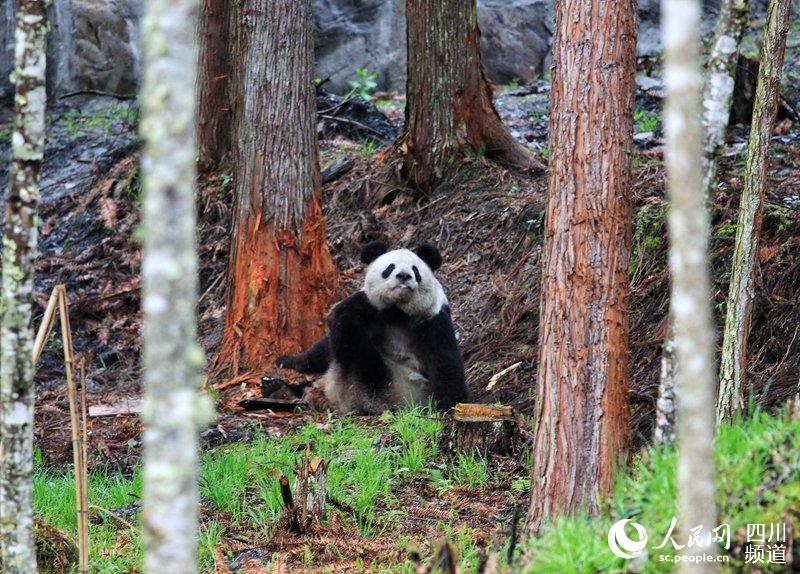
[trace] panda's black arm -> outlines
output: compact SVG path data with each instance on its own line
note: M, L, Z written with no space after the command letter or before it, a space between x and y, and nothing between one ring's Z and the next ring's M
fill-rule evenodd
M371 304L363 291L359 291L335 306L328 318L329 334L332 358L339 366L346 377L352 377L364 390L375 394L388 386L391 376L389 371L376 347L370 338L369 327L378 314L378 310Z
M412 338L417 355L421 358L437 408L444 411L453 407L456 403L468 401L468 392L466 384L462 359L455 336L455 332L451 318L449 309L446 305L435 317L415 324L412 329L413 333Z
M276 366L283 368L289 368L304 374L323 374L328 370L331 355L329 338L326 334L307 350L305 352L294 355L280 356L276 361Z

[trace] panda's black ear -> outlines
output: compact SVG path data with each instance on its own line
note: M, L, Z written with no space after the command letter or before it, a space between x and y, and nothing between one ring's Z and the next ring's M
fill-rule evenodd
M423 243L417 247L414 251L430 268L431 270L435 271L441 267L443 260L441 253L438 248L428 243Z
M366 243L362 248L360 256L361 261L366 265L368 265L376 259L388 251L388 247L386 243L382 241L377 240Z

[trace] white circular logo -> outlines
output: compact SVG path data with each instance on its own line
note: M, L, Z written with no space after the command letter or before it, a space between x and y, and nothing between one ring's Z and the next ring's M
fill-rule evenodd
M608 535L608 544L612 552L617 556L626 559L631 559L641 554L647 545L648 538L646 530L643 526L628 519L623 519L613 524L609 530ZM625 532L625 527L629 522L636 530L639 540L632 540Z

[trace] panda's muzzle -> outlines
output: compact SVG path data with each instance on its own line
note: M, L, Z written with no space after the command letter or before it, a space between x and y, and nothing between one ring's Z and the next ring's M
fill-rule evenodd
M412 279L412 275L404 271L400 271L402 272L399 272L395 275L396 279L404 283L406 283Z

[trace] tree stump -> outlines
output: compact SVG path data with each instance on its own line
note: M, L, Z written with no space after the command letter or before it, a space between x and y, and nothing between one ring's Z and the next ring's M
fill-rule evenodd
M296 471L297 477L294 495L290 487L288 478L283 474L279 480L281 495L284 507L283 514L283 521L290 532L299 533L307 532L314 529L324 523L326 515L325 510L327 494L327 474L328 462L317 456L308 461L304 461L299 470Z
M440 439L440 445L443 452L450 455L460 452L466 453L475 450L484 456L491 454L511 454L521 442L520 423L511 407L480 404L457 403L451 414L446 415L444 427Z

